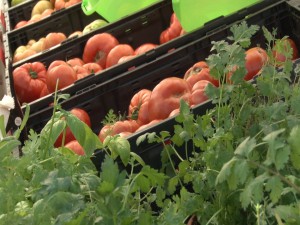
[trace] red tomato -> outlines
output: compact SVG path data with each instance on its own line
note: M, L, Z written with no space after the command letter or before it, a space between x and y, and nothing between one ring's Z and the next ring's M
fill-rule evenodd
M43 89L46 85L46 69L44 65L40 62L34 62L32 63L26 63L15 69L14 69L13 73L14 87L16 94L17 97L20 103L20 104L27 103L31 102L39 98L41 93Z
M171 16L170 22L170 26L166 29L160 34L160 44L166 43L167 42L175 38L180 36L182 32L182 27L180 23L175 14L174 12Z
M134 55L139 55L151 50L157 47L159 45L151 43L146 43L144 44L143 44L137 48L135 50Z
M44 41L43 44L42 48L43 50L48 49L59 44L65 40L66 40L66 38L65 34L64 34L60 32L56 33L50 33L46 36Z
M65 62L61 60L57 60L53 62L52 62L49 67L47 71L46 83L49 91L51 93L55 91L56 85L57 80L59 80L58 86L58 90L59 90L72 84L77 80L77 77L75 72L73 68L71 67Z
M98 135L99 138L101 142L103 142L107 136L112 136L123 133L124 134L128 133L127 134L135 132L138 128L139 127L137 123L135 121L129 120L126 120L122 121L118 121L114 124L110 125L105 125L100 131Z
M44 10L42 14L41 13L42 18L44 18L51 15L54 11L53 9L49 8L45 10Z
M85 155L84 149L83 148L79 143L77 140L73 140L69 142L65 145L65 147L70 149L71 150L75 153L79 155Z
M180 108L176 108L178 109L175 109L170 113L168 117L172 117L179 114L180 112Z
M106 64L107 55L113 48L119 44L118 40L113 36L111 34L105 33L100 33L102 34L97 34L91 37L87 42L84 48L83 56L83 60L85 63L94 62L98 63L102 68L105 68Z
M91 123L90 118L88 114L85 110L78 108L73 108L70 112L74 115L79 119L90 127L91 127ZM71 142L69 141L75 140L75 138L70 129L71 128L66 127L65 143ZM62 141L63 133L61 133L56 141L54 145L56 147L60 147L62 145Z
M72 58L71 60L70 58L67 62L67 64L68 64L73 67L76 65L81 66L85 65L84 64L83 60L79 58Z
M45 86L42 90L40 94L40 98L48 95L49 94L51 93L49 91L46 84Z
M101 66L99 64L95 63L87 63L83 65L84 68L88 70L90 74L94 74L98 72L103 70Z
M133 55L130 55L128 56L123 56L118 60L118 64L125 62L134 58L135 57L137 56Z
M210 75L210 71L208 66L206 62L202 61L198 61L200 62L195 63L192 67L187 70L184 76L184 79L189 83L191 87L197 82L201 80L207 80L214 84L217 88L219 85L219 81L215 79Z
M153 120L150 122L139 127L135 132L139 132L140 131L148 128L156 124L157 124L163 120L158 119L154 119L156 120Z
M116 46L108 53L106 63L106 68L108 68L112 66L117 64L120 58L122 58L124 56L130 56L134 54L134 50L133 49L130 45L126 44L120 44Z
M156 119L163 119L167 118L172 111L180 107L180 100L183 99L188 102L191 94L191 88L189 84L183 79L176 77L170 77L164 79L158 83L152 91L148 105L148 109L149 117L150 121Z
M87 69L82 66L77 65L72 68L74 69L77 76L77 80L81 79L89 75L90 75L90 73Z
M78 3L82 1L80 0L55 0L55 4L54 6L55 10L57 10L69 7Z
M208 84L212 82L205 80L201 80L197 82L196 82L193 87L191 92L192 92L191 96L190 97L190 105L197 105L204 102L204 101L208 100L208 98L205 93L205 89Z
M143 125L141 124L146 124L150 122L148 112L148 104L150 99L151 93L151 91L147 89L143 89L139 91L138 91L131 99L128 111L128 116L131 118L137 121L138 124ZM134 118L131 117L136 117Z
M294 60L298 58L299 56L298 50L296 45L294 41L292 39L288 38L282 40L278 40L281 41L284 49L287 50L287 48L291 47L292 49L292 56L291 60ZM276 43L274 47L273 48L273 52L272 50L273 55L277 61L282 62L286 61L286 57L283 54L276 51Z
M246 63L246 67L247 73L244 79L247 81L252 79L253 77L259 73L263 66L268 60L268 58L267 54L265 50L259 47L253 47L246 51L246 59L245 57Z

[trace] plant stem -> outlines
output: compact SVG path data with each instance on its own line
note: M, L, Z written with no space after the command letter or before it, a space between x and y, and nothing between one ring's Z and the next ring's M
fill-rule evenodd
M270 169L267 167L260 164L256 162L251 160L246 160L253 165L262 169L275 176L277 176L285 183L296 190L296 191L300 193L300 187L291 182L291 181L282 175L278 172Z

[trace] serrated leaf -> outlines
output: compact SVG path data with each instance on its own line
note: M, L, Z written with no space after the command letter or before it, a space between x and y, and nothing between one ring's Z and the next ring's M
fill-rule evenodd
M102 163L100 176L101 180L111 184L112 184L114 188L116 186L120 183L123 183L125 179L125 176L122 172L120 175L118 166L110 157L106 156L103 163Z
M141 164L139 165L145 166L145 162L144 161L139 155L134 152L130 152L130 154L133 158L133 159L139 163Z
M300 134L300 126L298 125L293 128L290 134L288 140L289 145L290 143L291 149L291 156L290 158L293 165L297 170L300 170Z
M269 179L268 180L266 184L266 190L270 192L270 198L274 204L277 203L281 196L283 189L283 185L279 177L275 176L274 176Z
M234 173L237 178L238 182L238 183L243 185L246 181L250 172L250 169L247 161L245 160L240 160L235 164L234 169Z
M177 186L179 182L179 177L175 176L176 177L172 177L168 182L168 190L169 194L173 194L176 190Z
M285 131L285 129L281 129L279 130L273 131L263 138L263 141L266 141L268 144L268 150L266 159L264 163L264 164L268 165L275 164L276 162L276 155L278 151L278 149L282 148L286 145L285 144L282 140L277 137Z
M151 186L149 179L142 175L141 175L137 177L136 180L136 185L140 188L142 192L146 193L150 190Z
M0 159L2 159L9 155L14 149L21 145L21 142L17 140L13 137L6 137L0 141Z
M231 173L231 171L234 165L237 160L237 158L232 158L232 159L223 165L221 170L218 175L216 179L216 184L219 184L225 181L227 181L227 180Z
M277 170L279 170L283 169L288 162L290 157L289 158L290 154L290 147L288 146L284 146L283 148L278 150L276 155L275 162L275 166Z
M256 146L256 142L254 138L247 137L236 149L234 153L237 155L243 156L244 157L248 157L251 152L255 147Z

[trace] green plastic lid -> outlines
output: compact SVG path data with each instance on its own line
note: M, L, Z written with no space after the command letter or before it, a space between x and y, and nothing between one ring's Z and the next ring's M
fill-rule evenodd
M241 9L248 7L262 1L263 0L209 0L211 1L203 0L172 0L173 8L174 11L182 26L184 30L188 32L192 31L201 27L206 23L212 20L221 16L227 16L236 12Z
M118 20L126 16L134 13L155 3L162 1L163 0L82 0L81 8L86 15L90 15L95 12L96 12L109 22L113 22Z

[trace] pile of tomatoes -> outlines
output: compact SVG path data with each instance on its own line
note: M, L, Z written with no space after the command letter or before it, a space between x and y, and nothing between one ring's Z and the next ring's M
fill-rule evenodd
M13 70L14 87L16 95L21 104L31 102L49 94L55 91L56 83L58 80L58 90L66 87L74 83L76 80L81 79L93 73L97 73L108 68L124 62L153 49L158 46L158 44L150 43L144 43L135 49L128 44L119 43L116 37L108 33L99 33L88 39L83 50L82 58L76 57L66 61L56 60L51 63L48 68L41 62L25 63ZM60 43L66 39L66 36L62 33L50 33L45 38L41 38L39 41L31 43L15 53L13 61L16 62L25 58L52 47ZM174 13L172 15L170 25L168 28L161 33L162 44L177 37L183 33L181 26Z
M119 135L125 137L147 128L179 113L180 99L185 100L191 108L196 106L208 100L208 98L205 93L205 89L209 83L217 87L220 85L219 80L214 79L211 75L209 65L204 61L199 61L189 68L182 77L169 77L162 80L151 90L146 89L142 89L135 94L131 99L128 108L127 119L114 122L113 124L107 124L102 127L98 134L99 139L103 142L107 136ZM262 67L268 62L269 58L265 50L259 47L254 47L247 50L245 54L245 67L247 72L243 79L247 81L252 80L255 76L259 75ZM69 130L67 130L66 146L78 154L84 154L84 150L76 140ZM88 125L91 126L90 118L86 112L82 109L74 108L71 112ZM288 38L283 41L285 46L291 46L293 50L292 55L293 60L298 58L298 50L293 40ZM284 55L278 53L274 46L273 55L277 62L282 62L286 60ZM228 73L224 82L231 82L230 79L232 73ZM61 145L61 136L56 143L57 147Z

